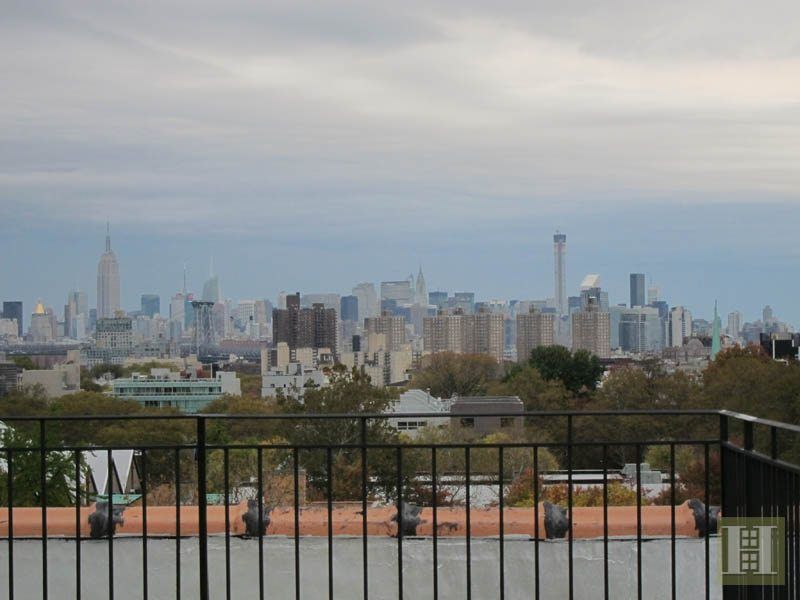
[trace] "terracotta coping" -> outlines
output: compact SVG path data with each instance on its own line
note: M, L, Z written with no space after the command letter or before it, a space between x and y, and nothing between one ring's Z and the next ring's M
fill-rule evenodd
M695 499L675 507L675 527L677 536L698 537L704 534L704 506ZM362 536L361 503L336 503L333 508L333 536ZM597 538L603 536L603 507L574 507L573 512L573 533L575 538ZM566 537L566 510L543 502L539 507L539 539ZM671 506L642 506L642 536L668 536L671 532ZM608 536L637 536L636 506L608 506ZM147 506L147 536L174 536L176 532L175 506ZM504 512L504 535L534 536L534 509L530 507L505 507ZM75 536L76 509L72 507L49 507L47 511L47 536L71 538ZM13 535L20 538L41 536L41 507L19 507L13 509ZM300 535L326 537L328 529L327 506L311 505L300 508ZM372 536L396 536L395 506L368 507L367 533ZM470 515L471 535L475 537L497 536L499 532L499 507L471 508ZM466 511L464 507L440 507L437 511L438 536L465 536L466 526ZM294 507L278 506L271 511L266 535L294 536ZM142 506L124 507L122 514L123 523L116 526L115 536L142 536ZM180 506L180 532L183 537L199 535L198 506ZM207 506L208 534L225 534L225 506ZM246 527L242 517L248 512L247 501L229 507L232 536L246 535ZM432 508L424 507L419 515L421 520L416 529L416 536L432 536ZM90 537L89 516L96 511L95 505L80 508L81 536ZM0 508L0 538L8 538L8 508ZM712 534L716 526L712 519ZM716 508L711 515L716 518Z

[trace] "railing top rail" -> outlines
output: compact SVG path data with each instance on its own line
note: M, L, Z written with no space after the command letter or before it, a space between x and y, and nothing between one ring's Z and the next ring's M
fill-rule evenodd
M588 411L499 411L459 413L445 412L351 413L233 414L208 414L202 413L157 415L159 414L103 415L54 415L0 416L0 421L74 421L145 420L176 420L195 421L199 419L208 420L249 420L253 419L264 420L382 420L413 417L418 418L499 417L585 417L642 416L658 415L667 416L710 416L719 415L721 411L708 409L632 409L634 410Z
M720 410L718 414L737 420L751 423L768 427L773 427L779 429L796 433L800 433L800 425L791 424L773 420L761 418L746 414L727 410Z

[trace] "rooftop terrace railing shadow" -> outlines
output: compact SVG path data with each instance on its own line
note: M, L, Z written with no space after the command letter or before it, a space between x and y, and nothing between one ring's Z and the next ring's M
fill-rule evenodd
M440 542L455 535L463 540L463 597L471 598L477 584L472 540L496 543L497 598L518 597L519 578L510 574L506 559L507 543L521 534L532 546L528 556L533 598L545 597L543 551L551 543L564 544L563 578L566 597L583 597L590 587L601 597L615 597L614 543L626 538L631 548L630 576L636 581L628 597L646 598L654 564L647 552L649 540L666 540L669 597L686 597L683 590L695 589L698 597L796 597L800 557L798 546L800 471L796 460L800 427L724 411L702 410L626 411L480 413L469 417L522 420L518 427L495 438L403 438L390 425L393 414L329 414L177 415L0 417L6 428L0 453L0 539L6 537L7 598L22 597L16 588L23 566L15 555L14 546L34 537L40 546L41 598L51 597L48 544L56 536L73 540L75 597L80 597L90 576L81 549L105 544L107 596L115 594L115 539L140 538L141 597L149 598L152 563L149 546L164 535L174 543L174 596L209 598L209 539L221 538L213 556L224 556L224 597L231 597L232 574L237 568L232 542L239 537L252 539L258 567L252 583L254 597L269 597L265 569L265 540L285 534L293 541L293 597L311 597L301 540L313 536L326 542L327 598L336 596L334 538L341 535L360 538L361 557L347 563L364 598L383 596L385 589L377 589L369 553L380 538L393 538L396 598L407 597L408 559L408 544L422 536L431 548L427 592L432 598L453 598L452 580L439 581ZM717 574L717 517L782 517L785 521L786 585L721 586ZM700 571L682 568L678 548L687 537L702 543ZM587 539L591 539L603 572L591 575L581 567ZM658 486L648 482L645 461L656 459L666 475ZM196 570L185 570L186 536L196 538ZM620 485L618 469L630 462L627 485ZM403 418L440 419L442 414L418 413ZM132 454L124 469L119 465L124 450ZM158 543L159 567L164 567L163 542Z

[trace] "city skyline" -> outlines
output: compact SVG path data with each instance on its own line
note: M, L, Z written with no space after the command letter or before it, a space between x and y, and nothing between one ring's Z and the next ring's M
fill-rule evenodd
M531 247L540 249L549 246L544 257L533 257L535 269L539 275L537 280L505 287L512 290L510 294L495 293L491 287L486 291L470 282L475 278L480 282L482 273L476 270L459 279L447 273L443 278L439 273L427 271L424 260L415 261L429 274L425 277L434 283L428 290L465 291L475 291L477 300L542 300L556 297L552 276L554 262L551 232L546 235L544 242L539 239L531 240ZM345 295L360 281L372 281L378 290L381 281L388 281L394 278L403 279L397 271L390 272L376 269L374 278L356 276L359 265L354 265L353 274L349 275L346 269L342 280L327 279L332 282L328 287L304 285L302 279L287 277L286 281L293 281L292 285L282 286L279 279L268 290L256 281L245 281L240 274L237 282L235 267L231 271L228 279L225 269L213 269L214 286L225 287L224 299L237 300L255 298L266 298L274 302L280 292L299 291L303 294L330 292ZM123 284L121 310L134 311L139 308L141 295L155 293L161 297L162 314L168 312L169 298L183 289L183 278L188 264L185 260L176 265L161 261L157 270L148 269L134 258L124 256L120 259ZM671 286L668 279L656 277L656 274L645 269L646 285L655 284L661 288L661 293L671 305L685 306L698 318L710 318L714 301L719 301L724 308L721 313L740 311L743 315L743 321L754 321L759 318L763 307L769 303L781 317L793 324L792 313L771 297L759 294L755 305L749 307L744 303L731 303L722 292L714 294L714 290L705 290L710 299L711 307L682 300L692 296L692 289L676 289ZM567 237L570 250L567 256L567 296L578 296L578 283L585 274L575 270L587 264L587 257L580 254L587 244L573 235ZM610 293L611 305L628 303L630 272L609 271L600 273L602 288ZM198 269L199 273L188 266L189 280L188 291L201 299L205 284L209 281L208 267ZM22 298L26 307L34 305L41 298L47 306L60 307L60 302L57 293L54 299L45 294L36 294L30 299ZM63 294L78 289L89 290L89 302L92 307L97 306L96 296L92 295L90 286L72 284ZM156 274L173 271L181 278L163 288L164 279ZM231 256L235 259L226 265L240 265L244 257L237 255L236 248L229 248L222 255ZM513 293L513 289L521 290L526 288L538 290L538 294ZM197 256L197 263L207 262L211 257ZM129 289L138 281L141 288L133 291ZM26 324L30 316L30 311L25 308ZM126 277L126 264L133 277ZM161 281L160 287L153 285L151 281ZM187 244L191 246L192 240L179 240ZM143 278L142 266L149 277ZM548 270L549 274L542 280L542 274ZM445 285L443 281L451 281L453 285ZM430 260L431 265L437 265L436 260ZM227 293L229 289L242 291ZM78 261L82 268L85 261ZM301 267L300 272L309 270ZM262 294L258 289L266 289ZM20 299L10 297L6 300Z

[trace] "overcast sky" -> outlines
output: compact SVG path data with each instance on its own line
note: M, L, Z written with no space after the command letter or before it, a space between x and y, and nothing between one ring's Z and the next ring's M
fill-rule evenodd
M166 297L180 287L182 264L188 262L192 287L199 289L213 253L226 297L271 297L281 289L343 292L359 281L402 278L422 264L431 289L473 289L486 298L542 298L552 295L552 232L568 233L570 294L587 272L599 272L613 302L627 301L627 273L641 270L662 286L665 299L709 316L716 298L723 313L738 308L753 320L769 302L778 315L800 325L798 228L800 211L800 2L546 2L542 1L364 2L167 2L37 2L5 0L0 29L0 296L63 306L67 290L77 285L94 295L96 263L103 246L104 222L110 218L121 265L125 308L135 308L139 293L155 291Z

